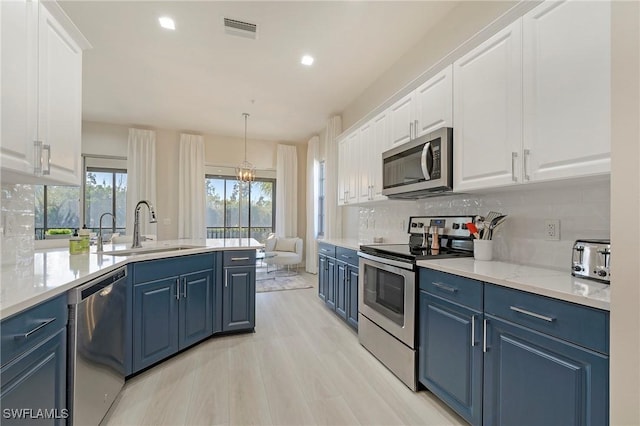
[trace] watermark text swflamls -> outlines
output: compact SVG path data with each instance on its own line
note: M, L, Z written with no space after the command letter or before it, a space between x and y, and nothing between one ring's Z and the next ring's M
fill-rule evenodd
M46 419L67 419L69 415L68 409L43 409L21 408L6 408L2 410L2 417L5 419L27 419L31 420Z

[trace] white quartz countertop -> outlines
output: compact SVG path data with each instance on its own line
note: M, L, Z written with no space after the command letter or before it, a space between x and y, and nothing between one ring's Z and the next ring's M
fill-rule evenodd
M241 239L187 239L143 242L143 249L156 249L189 246L178 251L168 251L122 256L114 256L95 252L96 247L91 247L90 254L70 255L67 248L35 250L33 264L18 265L2 265L0 278L0 319L5 318L76 287L113 270L133 262L217 251L255 249L263 246L254 239ZM104 252L130 249L126 244L105 244Z
M318 239L317 241L320 243L324 243L329 244L340 247L355 250L359 250L360 245L366 243L362 243L357 240L353 239L331 238L326 239Z
M477 261L472 258L459 258L457 259L425 260L416 262L418 266L432 269L494 284L537 294L609 311L610 307L610 285L574 277L567 271L560 271L497 261Z

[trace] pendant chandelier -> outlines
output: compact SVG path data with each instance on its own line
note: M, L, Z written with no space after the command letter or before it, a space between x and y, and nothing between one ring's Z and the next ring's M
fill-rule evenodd
M239 181L246 182L250 182L254 181L255 177L255 166L246 160L247 154L247 121L249 114L244 112L243 114L245 121L244 149L244 161L240 165L236 167L236 174Z

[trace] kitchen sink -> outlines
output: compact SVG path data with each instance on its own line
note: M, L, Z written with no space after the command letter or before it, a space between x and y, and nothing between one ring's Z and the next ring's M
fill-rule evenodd
M116 256L127 256L148 254L178 251L199 248L203 248L203 246L183 245L176 246L153 247L130 249L108 251L104 251L97 254Z

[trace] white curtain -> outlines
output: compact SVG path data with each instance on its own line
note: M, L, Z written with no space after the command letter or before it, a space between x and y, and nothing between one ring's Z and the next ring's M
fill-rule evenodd
M297 172L297 151L295 146L285 145L277 145L277 154L276 177L277 181L276 198L276 235L284 237L293 237L297 236L297 184L298 179Z
M202 136L186 134L181 134L180 141L178 188L178 238L206 238L205 211L205 188L204 141Z
M145 200L154 206L156 201L156 155L155 144L156 138L155 131L130 128L129 130L127 160L126 227L126 233L131 235L133 231L134 217L134 209L138 201ZM148 212L146 208L142 206L139 227L140 235L157 235L156 224L150 224Z
M318 215L318 189L317 185L319 153L319 136L314 136L309 140L307 148L307 186L306 190L307 198L306 202L307 214L306 247L306 271L315 274L318 272L317 259L317 249L316 240L318 229L318 225L317 221Z
M341 210L338 206L337 186L338 166L338 159L336 138L342 131L341 116L334 116L328 120L327 127L325 145L325 204L326 208L325 217L325 238L340 238L342 234L342 217Z

